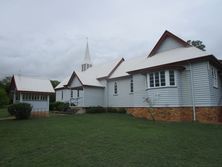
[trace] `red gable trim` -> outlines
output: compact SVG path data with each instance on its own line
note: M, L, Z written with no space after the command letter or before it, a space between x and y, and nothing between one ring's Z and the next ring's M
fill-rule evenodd
M148 57L150 57L154 55L157 51L165 39L169 37L173 38L175 40L185 47L189 47L190 45L185 41L177 36L166 30L160 38L150 53L149 53Z

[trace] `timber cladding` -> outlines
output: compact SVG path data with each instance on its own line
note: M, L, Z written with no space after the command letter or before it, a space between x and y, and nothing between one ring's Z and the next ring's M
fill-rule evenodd
M193 114L192 107L160 107L150 108L140 107L136 107L134 108L127 108L127 112L135 117L140 118L144 118L150 120L169 121L192 121L193 119ZM222 123L222 107L196 107L196 120L200 122L213 123Z
M48 117L49 116L49 112L47 111L32 111L31 113L31 117L35 118L44 117Z

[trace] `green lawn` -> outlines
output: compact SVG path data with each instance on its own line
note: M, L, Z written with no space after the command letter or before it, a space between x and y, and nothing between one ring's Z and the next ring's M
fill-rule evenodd
M140 119L136 119L130 116L123 114L85 114L74 116L51 116L50 118L23 120L19 121L11 120L0 121L0 166L14 166L18 167L43 166L93 166L97 167L102 166L126 167L147 166L202 166L207 166L211 167L216 166L222 166L222 125L212 125L195 123L155 122Z
M0 118L4 118L10 116L7 110L7 107L2 107L4 108L0 108Z

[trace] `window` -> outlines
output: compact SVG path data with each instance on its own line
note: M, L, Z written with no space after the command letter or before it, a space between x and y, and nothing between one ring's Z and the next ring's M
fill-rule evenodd
M155 87L159 87L160 86L159 83L159 72L156 72L154 76L155 76Z
M20 94L18 93L16 93L16 100L20 100Z
M118 93L117 86L117 82L114 82L114 94L117 94Z
M63 91L62 89L61 96L62 101L63 99Z
M213 86L217 88L218 88L218 76L217 69L213 67L212 68L212 72Z
M170 86L176 85L175 84L175 78L174 71L173 70L169 70L169 76Z
M79 95L79 90L77 90L77 95L78 99L79 97L80 93Z
M148 79L149 87L151 88L158 87L173 86L177 85L175 83L175 75L174 70L165 70L167 71L162 71L151 73L149 75Z
M73 90L71 90L71 98L73 98Z
M166 86L165 73L165 71L161 71L160 74L160 78L161 86Z
M130 80L130 92L133 93L134 92L133 81L133 77L131 77Z
M149 76L150 82L150 87L154 87L154 79L153 74L152 72Z
M22 97L24 101L47 101L47 95L42 95L29 93L26 93L22 94Z

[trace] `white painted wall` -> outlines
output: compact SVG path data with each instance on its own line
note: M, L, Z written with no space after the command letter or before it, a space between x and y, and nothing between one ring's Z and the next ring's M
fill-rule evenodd
M126 107L133 106L133 93L130 93L130 79L128 76L127 78L123 78L114 80L109 80L107 86L108 84L108 106L111 107ZM114 83L117 82L117 87L118 93L116 94L114 94Z
M37 111L42 112L49 111L49 94L47 97L47 101L38 101L26 100L20 99L21 102L30 104L32 107L32 111ZM22 93L21 94L22 96Z
M58 89L60 90L56 90L56 101L67 102L69 102L70 101L71 93L70 89ZM63 99L62 96L62 91L63 93Z
M90 87L84 87L83 95L84 99L83 97L84 102L83 103L85 107L96 106L104 106L104 88Z
M77 77L75 76L73 79L73 80L70 85L71 88L77 87L81 87L82 85Z
M156 53L157 53L169 50L174 49L181 47L184 47L182 45L172 38L170 37L169 37L165 39L163 43L162 43L160 47L157 51Z

